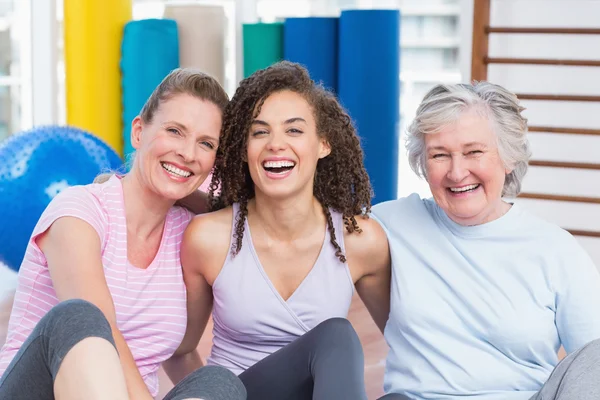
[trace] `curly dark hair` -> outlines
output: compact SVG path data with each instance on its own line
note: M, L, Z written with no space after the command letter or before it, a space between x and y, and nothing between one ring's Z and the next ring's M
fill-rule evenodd
M239 203L240 212L236 217L234 236L236 240L232 245L232 252L235 256L241 249L248 202L254 195L254 186L246 160L247 142L252 122L258 115L265 100L273 93L288 90L302 95L313 109L318 136L326 139L331 148L330 154L318 161L314 181L314 195L322 206L327 222L332 244L336 251L336 255L342 262L346 262L346 258L336 238L330 208L341 213L348 233L361 232L354 215L360 215L366 218L371 208L372 189L363 162L363 154L357 134L350 117L332 94L311 79L306 69L298 64L286 61L282 61L262 70L256 72L242 81L224 112L222 131L209 191L209 197L212 211ZM214 195L220 189L220 195Z

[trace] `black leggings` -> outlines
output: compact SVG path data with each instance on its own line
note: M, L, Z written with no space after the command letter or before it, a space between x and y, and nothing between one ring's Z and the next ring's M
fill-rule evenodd
M94 304L81 300L68 300L57 305L42 318L18 352L0 379L0 399L21 400L54 400L54 381L64 357L76 344L88 337L97 337L105 339L115 346L110 326L104 315ZM246 400L245 389L240 381L232 372L220 367L205 367L199 369L186 377L168 393L164 400L178 400L192 398L201 398L207 400Z
M303 400L307 399L322 400L367 400L364 379L364 358L361 344L356 333L348 320L341 318L334 318L323 322L290 344L260 361L239 375L246 388L249 400Z

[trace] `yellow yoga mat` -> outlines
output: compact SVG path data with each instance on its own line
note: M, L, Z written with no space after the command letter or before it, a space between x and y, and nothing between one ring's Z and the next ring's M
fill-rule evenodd
M197 68L214 77L221 85L225 85L225 41L227 26L227 21L224 8L220 6L198 5L166 5L164 13L164 18L172 19L176 21L178 28L180 63L180 67L192 67Z
M106 141L119 155L123 155L121 90L121 77L119 64L121 55L121 43L125 24L132 19L132 0L104 0L100 1L78 0L64 0L64 33L65 51L67 123L85 130Z

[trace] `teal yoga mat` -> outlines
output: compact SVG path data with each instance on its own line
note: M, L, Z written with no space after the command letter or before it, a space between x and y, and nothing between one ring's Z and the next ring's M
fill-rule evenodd
M126 160L134 151L130 139L132 120L138 115L149 96L169 72L179 67L179 49L177 25L175 21L166 19L148 19L128 22L125 26L122 47L121 61L122 83L122 88L124 156Z
M254 24L243 24L243 46L244 68L244 77L247 77L258 70L263 69L283 59L283 23L258 23Z

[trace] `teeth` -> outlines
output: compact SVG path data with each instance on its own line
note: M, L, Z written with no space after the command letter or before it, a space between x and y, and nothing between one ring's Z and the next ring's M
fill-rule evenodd
M267 161L262 164L266 168L275 168L290 167L294 167L295 165L292 161L284 160L280 161Z
M459 188L451 188L449 189L453 192L463 192L471 190L476 188L480 185L479 184L475 184L473 185L466 186Z
M189 177L191 174L191 172L182 170L170 164L166 163L161 163L162 167L169 172L175 175L177 175L183 177Z

